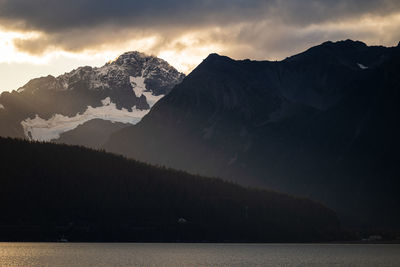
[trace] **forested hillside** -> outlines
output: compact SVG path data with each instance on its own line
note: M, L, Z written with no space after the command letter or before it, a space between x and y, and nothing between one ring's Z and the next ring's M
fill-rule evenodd
M334 212L315 202L269 191L245 188L222 180L191 175L183 172L147 165L115 155L75 146L60 145L1 138L0 143L1 176L0 181L0 241L49 241L63 238L73 241L262 241L270 242L285 241L314 241L331 240L341 238L339 222Z

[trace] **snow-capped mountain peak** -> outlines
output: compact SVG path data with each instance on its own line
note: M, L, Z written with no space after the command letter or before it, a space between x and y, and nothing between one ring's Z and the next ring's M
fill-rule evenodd
M115 60L108 63L107 64L127 65L129 65L135 62L141 62L146 61L152 58L156 58L155 57L147 55L147 54L141 52L135 51L128 51L130 52L126 52L116 58Z
M130 85L130 77L144 77L149 84L149 90L158 95L168 93L174 85L180 82L184 78L184 74L180 73L165 61L159 58L135 51L131 51L121 55L113 61L107 63L100 67L83 66L61 75L57 77L50 76L33 79L16 91L21 92L27 91L34 94L37 90L73 90L78 89L101 90L108 89L117 90L123 88L125 91Z
M91 120L98 119L121 123L136 124L150 109L156 102L171 91L174 86L183 80L184 75L171 66L164 60L135 51L122 54L116 59L100 67L83 66L56 77L50 76L33 79L13 93L16 102L20 102L21 106L15 114L10 114L18 124L13 128L19 131L17 136L24 136L29 139L48 141L58 138L66 131L70 131ZM2 99L2 103L7 111L7 106L16 104ZM27 107L25 103L30 103Z

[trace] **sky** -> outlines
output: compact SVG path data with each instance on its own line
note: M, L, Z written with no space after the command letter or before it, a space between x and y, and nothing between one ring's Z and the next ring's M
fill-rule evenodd
M99 66L125 52L136 50L160 57L166 60L181 72L188 73L210 53L219 53L236 59L279 60L329 40L334 41L347 39L360 40L370 45L396 46L400 40L400 0L327 0L323 1L309 0L148 0L144 1L122 0L0 0L0 91L13 90L25 84L29 79L50 74L55 76L84 65Z

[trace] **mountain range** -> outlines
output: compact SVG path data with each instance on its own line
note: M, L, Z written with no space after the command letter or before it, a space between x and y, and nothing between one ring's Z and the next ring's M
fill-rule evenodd
M96 68L88 67L82 67L57 77L50 76L33 79L21 88L12 92L3 92L0 97L0 136L26 138L30 140L49 141L77 144L93 145L99 147L110 137L104 133L111 133L121 128L138 122L160 98L169 93L173 86L181 82L184 76L162 59L136 52L127 52L101 67ZM84 133L88 127L102 136L91 135L92 132ZM73 132L78 127L78 135ZM93 140L90 144L85 140Z
M200 175L218 177L246 186L256 186L316 200L333 209L348 227L399 228L400 218L398 211L400 200L397 190L400 184L399 135L400 45L396 47L370 46L358 41L347 40L336 42L327 42L280 61L236 60L212 53L186 77L163 60L137 52L128 52L100 68L82 67L58 77L51 76L34 79L16 91L2 93L0 97L0 135L42 141L80 145L101 149L155 165L160 165Z
M400 176L399 139L400 46L394 47L368 46L362 42L347 40L338 42L327 42L281 61L266 61L236 60L215 54L209 56L166 96L155 105L147 116L137 125L124 128L114 133L104 147L109 151L121 154L143 161L201 174L220 177L246 185L259 186L318 200L337 211L343 221L349 226L388 227L398 227L400 223L399 207L400 199L397 191Z

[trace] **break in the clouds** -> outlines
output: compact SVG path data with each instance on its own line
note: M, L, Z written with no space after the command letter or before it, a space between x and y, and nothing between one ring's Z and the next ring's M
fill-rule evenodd
M214 52L222 53L235 58L279 59L326 40L351 39L359 39L369 44L396 45L400 38L400 0L327 0L323 1L309 0L159 0L134 1L128 0L0 0L0 31L17 34L3 43L11 52L0 56L0 63L14 61L9 57L22 58L18 54L24 54L26 58L32 57L39 58L60 51L76 55L84 53L100 54L99 53L115 54L128 50L139 50L162 57L182 71L188 72L208 54Z

